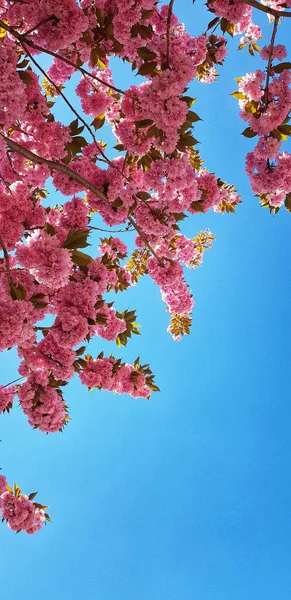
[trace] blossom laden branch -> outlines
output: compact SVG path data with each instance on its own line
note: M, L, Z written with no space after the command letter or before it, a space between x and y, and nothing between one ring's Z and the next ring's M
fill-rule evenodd
M272 69L272 65L274 46L277 30L278 29L279 17L275 17L270 45L269 50L269 57L267 67L266 85L265 88L265 102L267 108L269 101L269 85Z
M239 0L239 2L246 4L267 14L270 14L275 17L281 18L285 17L290 18L291 16L291 12L285 11L280 11L278 10L261 3L256 0Z
M101 191L93 184L73 170L57 161L53 161L39 156L3 134L0 134L7 144L8 148L34 163L46 165L51 171L57 171L63 174L81 184L84 188L89 190L106 203L108 202L108 200L104 193ZM159 257L142 231L135 221L134 218L129 215L128 220L142 238L154 257L156 258L161 265L163 265L163 261Z
M32 48L55 58L62 61L80 72L85 76L89 76L90 78L120 94L124 95L126 93L124 91L108 83L103 81L102 79L86 70L80 65L78 65L66 57L62 55L41 46L26 38L26 34L20 34L14 29L3 21L0 19L0 27L4 29L14 36L21 44L24 50L26 45Z

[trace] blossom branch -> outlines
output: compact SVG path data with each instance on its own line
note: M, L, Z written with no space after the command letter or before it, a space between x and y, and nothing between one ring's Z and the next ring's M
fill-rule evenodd
M89 189L91 191L101 199L107 203L107 197L95 186L76 172L71 169L65 165L62 164L57 161L50 160L42 157L34 153L3 134L1 134L3 138L6 142L8 147L14 152L19 154L28 160L38 164L43 164L47 166L50 170L59 172L76 181L82 185L85 189Z
M53 161L39 156L3 134L0 134L6 142L8 147L14 152L19 154L28 160L38 164L43 164L53 171L57 171L78 182L84 188L89 190L96 195L107 204L108 200L102 191L101 191L93 184L73 170L57 161ZM128 220L141 237L152 254L158 261L163 266L163 261L157 254L145 236L140 228L132 217L128 215Z
M34 49L49 55L62 61L71 66L75 69L81 72L84 76L86 75L102 84L107 87L120 94L124 95L126 93L124 91L104 81L100 78L98 76L94 75L79 65L77 65L72 61L64 56L59 54L55 52L42 47L30 40L26 38L26 34L20 34L16 31L11 26L7 25L4 21L0 20L0 26L7 31L12 35L20 42L23 48L23 43L28 46Z
M280 11L267 6L263 4L262 4L256 0L238 0L241 2L249 5L252 7L278 18L285 17L291 17L291 12Z
M267 69L266 83L265 92L265 104L267 108L269 101L269 84L271 75L272 67L273 54L275 39L277 31L279 21L279 17L276 17L274 23L271 41L270 43L269 54Z
M76 117L77 117L87 130L91 136L99 152L103 153L90 126L86 122L83 118L78 112L67 98L60 87L55 83L41 66L35 59L29 51L28 49L24 48L26 53L30 59L49 82L63 99L64 101ZM106 161L106 156L105 159Z

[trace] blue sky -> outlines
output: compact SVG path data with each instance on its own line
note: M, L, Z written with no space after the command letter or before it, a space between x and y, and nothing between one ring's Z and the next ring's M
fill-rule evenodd
M291 447L290 424L290 305L291 289L290 266L290 214L283 210L274 218L258 206L244 173L244 155L253 144L239 135L245 126L238 116L237 102L228 95L236 89L233 78L255 68L259 62L236 50L237 38L219 80L212 86L191 85L191 91L198 99L194 108L204 120L194 130L209 169L236 186L244 197L236 216L200 215L188 219L183 230L192 237L201 229L209 226L217 238L201 269L186 274L196 302L192 335L177 345L166 332L168 320L158 289L146 279L128 293L117 297L117 308L136 307L143 334L130 343L123 354L129 362L138 355L150 362L162 391L149 402L104 393L90 393L75 380L65 389L72 419L64 434L47 436L32 430L18 407L0 419L1 465L7 477L29 492L39 490L39 501L49 504L52 523L35 536L15 535L2 524L0 548L0 577L2 593L27 599L94 600L291 600L291 484L290 463ZM199 34L211 18L189 0L175 0L176 11L192 33ZM1 384L14 379L18 367L13 351L1 355ZM117 66L116 83L130 84L129 73L124 66ZM279 28L278 42L288 43L287 23ZM62 109L65 123L73 119ZM95 347L105 346L101 340Z

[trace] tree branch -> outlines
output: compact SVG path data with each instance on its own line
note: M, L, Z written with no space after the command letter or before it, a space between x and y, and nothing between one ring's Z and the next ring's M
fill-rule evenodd
M7 31L17 39L21 44L24 49L23 43L24 44L34 49L49 55L62 61L71 66L75 69L79 71L84 75L86 75L102 84L107 87L120 94L125 95L124 91L104 81L99 77L94 75L85 69L81 66L77 65L73 62L64 56L52 51L42 47L30 40L26 39L26 34L20 34L16 31L11 26L7 25L4 21L0 20L0 26Z
M69 167L58 162L43 158L22 146L13 140L2 134L1 135L7 144L7 145L12 151L17 153L33 163L46 165L51 171L57 171L78 182L84 189L88 189L106 203L108 203L107 197L93 184L73 170L69 168ZM164 264L161 258L156 253L140 228L132 217L128 216L129 221L141 237L152 254L162 266ZM3 247L2 245L3 253L4 251Z
M76 172L71 169L65 165L62 164L57 161L50 160L39 156L3 134L1 134L7 145L12 151L17 153L34 163L39 164L43 164L47 166L50 170L59 172L76 181L86 189L88 189L91 191L101 199L106 202L108 201L105 195L95 186Z
M268 14L270 14L275 17L281 18L286 17L291 17L291 12L284 11L280 11L269 7L263 4L262 4L256 0L239 0L239 2L244 3L250 5L250 6Z
M62 89L50 78L46 72L26 48L25 51L31 60L43 75L51 84L55 89L59 95L63 98L64 101L76 117L80 120L91 136L96 146L97 150L103 154L103 152L101 149L91 128L77 111L62 91Z

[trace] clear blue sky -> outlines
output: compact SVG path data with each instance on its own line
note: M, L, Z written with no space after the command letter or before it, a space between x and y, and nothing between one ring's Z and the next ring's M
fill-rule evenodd
M238 116L237 102L228 95L236 89L234 79L259 63L236 51L237 37L219 81L213 86L192 85L191 92L198 97L195 108L204 120L194 131L209 169L237 186L244 199L235 216L205 215L189 218L184 229L190 236L208 225L217 238L201 269L186 273L196 301L192 336L175 345L166 332L168 321L158 289L145 279L138 287L117 298L117 308L136 307L143 335L131 342L124 353L129 362L139 354L145 362L150 361L162 391L149 402L99 392L89 393L75 380L66 390L72 420L64 433L48 436L32 430L18 407L0 419L1 465L9 480L16 481L29 492L39 490L39 500L49 504L52 523L35 536L15 535L2 524L0 548L1 597L20 597L26 600L167 600L291 600L291 562L290 307L291 289L290 266L290 237L291 215L283 210L274 218L253 199L244 170L244 155L253 144L239 135L244 127ZM176 11L192 33L200 34L202 7L190 0L175 0ZM18 363L11 351L1 356L1 384L14 379ZM125 66L117 74L117 82L130 83ZM280 29L278 40L286 43L289 35L286 23ZM63 110L65 123L73 119Z

